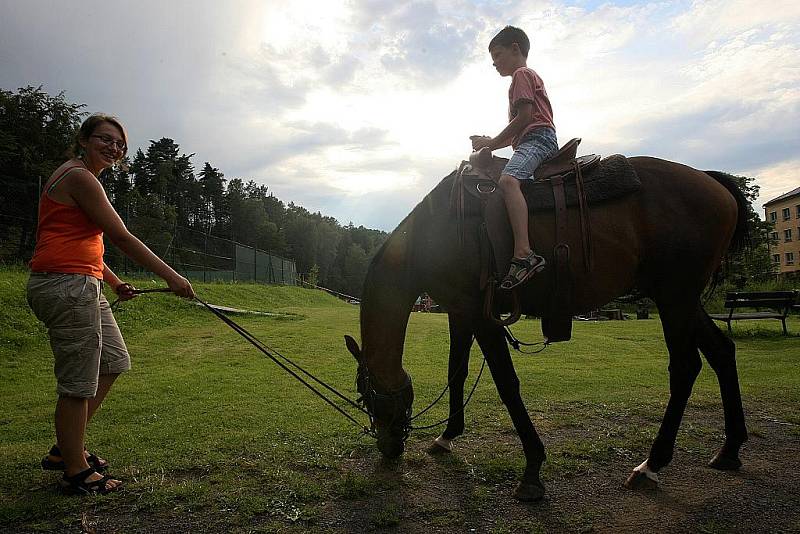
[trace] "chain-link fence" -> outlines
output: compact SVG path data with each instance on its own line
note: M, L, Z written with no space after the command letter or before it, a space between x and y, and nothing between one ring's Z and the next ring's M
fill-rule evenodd
M174 226L168 231L161 230L156 232L148 231L148 221L128 220L127 224L149 248L187 278L197 281L248 281L272 284L295 285L298 278L294 261L250 246L189 228ZM35 242L36 220L0 213L0 262L28 262L33 254ZM107 241L104 261L116 272L127 274L149 275Z

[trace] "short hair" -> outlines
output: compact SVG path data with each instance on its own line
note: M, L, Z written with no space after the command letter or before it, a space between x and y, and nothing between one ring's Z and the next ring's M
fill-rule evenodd
M89 138L100 125L105 122L109 123L116 127L120 132L126 147L123 153L123 157L127 152L128 140L127 133L119 118L103 113L94 113L84 121L75 135L74 140L69 152L72 157L79 157L85 152L80 142L89 140Z
M490 50L496 46L501 45L506 47L510 47L515 43L517 43L523 56L527 58L530 48L530 42L528 37L522 29L508 25L504 28L490 41L489 46Z

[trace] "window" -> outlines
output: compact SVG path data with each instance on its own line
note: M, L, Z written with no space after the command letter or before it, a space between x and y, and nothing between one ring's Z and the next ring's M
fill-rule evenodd
M774 211L769 213L769 221L772 222L776 222L777 220L777 212Z
M791 208L783 208L782 210L782 214L783 220L788 220L791 218L790 209Z
M777 231L774 231L770 232L770 240L775 241L777 242L779 238L778 233Z
M780 255L778 254L773 254L772 257L772 262L776 264L780 264Z
M788 229L784 230L784 242L791 242L792 240L792 229Z
M800 205L797 205L796 208L796 217L799 218L800 218Z
M793 265L794 263L794 253L792 252L786 252L785 255L786 265Z

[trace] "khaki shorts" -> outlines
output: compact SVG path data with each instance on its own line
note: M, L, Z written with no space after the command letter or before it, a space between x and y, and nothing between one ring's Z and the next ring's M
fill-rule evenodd
M54 369L57 382L57 393L62 396L90 398L96 395L99 375L120 373L130 369L130 356L107 300L101 291L101 282L94 277L80 274L32 273L27 284L27 300L35 315L47 327L55 362Z

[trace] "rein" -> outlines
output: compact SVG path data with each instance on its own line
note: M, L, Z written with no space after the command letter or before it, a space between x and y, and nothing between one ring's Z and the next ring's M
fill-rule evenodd
M194 299L202 305L271 360L319 397L361 430L363 434L376 437L375 408L378 404L390 405L393 413L397 413L404 393L410 386L410 376L408 382L402 389L386 394L378 393L372 386L367 368L363 364L358 366L357 383L364 382L365 391L355 402L296 363L273 348L266 345L239 324L195 295ZM460 410L435 423L422 426L412 426L411 422L428 412L441 400L452 384L450 379L438 397L425 408L413 416L409 413L404 414L406 419L403 426L404 442L412 430L426 430L448 423L452 417L464 411L476 390L486 365L486 361L484 357L481 367L469 394ZM370 427L364 426L346 412L323 392L293 370L289 366L295 369L354 408L367 415L370 421ZM519 352L530 354L539 352L548 346L546 342L540 351L526 352L520 349L519 345L532 346L540 343L525 343L518 340L509 329L505 327L506 340ZM171 293L170 288L158 288L154 289L134 289L132 294L161 293ZM112 310L120 301L118 297L111 306ZM469 360L463 359L462 368Z
M157 288L153 289L134 289L130 292L134 295L149 293L170 293L173 291L168 288ZM121 300L119 296L110 306L112 310L116 307Z
M463 413L471 399L477 387L485 367L486 361L484 356L478 375L468 396L459 411L456 412L450 415L446 418L435 423L423 426L411 426L410 429L415 430L422 430L434 428L440 426L449 422L453 416ZM419 412L408 421L410 422L416 419L428 411L440 401L450 387L452 380L452 378L447 384L438 397L424 409ZM469 359L465 359L461 366L463 367ZM459 371L462 370L460 366Z
M347 397L325 382L315 376L293 361L276 350L266 345L240 325L195 295L194 299L243 337L267 357L309 389L351 422L360 428L363 434L375 436L374 425L367 428L346 412L323 392L290 368L292 367L353 407L367 415L372 423L372 414L356 402ZM161 293L172 292L167 287L157 289L150 289L134 290L134 294L149 293ZM121 300L117 299L112 306L112 308Z
M288 358L259 340L240 325L196 296L194 298L221 320L239 334L280 367L300 382L347 419L360 428L364 434L374 435L374 429L363 426L349 414L342 409L326 395L278 359L278 357L356 409L366 414L372 418L368 411L363 408L356 402L347 397Z

